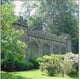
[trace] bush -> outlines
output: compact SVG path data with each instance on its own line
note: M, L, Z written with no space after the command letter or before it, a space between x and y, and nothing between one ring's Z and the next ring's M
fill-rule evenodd
M33 69L33 63L32 63L28 61L27 62L25 61L16 61L12 60L14 61L10 60L5 61L1 62L1 70L8 71L6 72L11 71L9 72L13 71L11 72L16 71L20 71Z
M1 62L1 70L3 70L9 72L7 71L11 71L15 70L15 61L11 59L6 60L2 61Z
M64 62L69 62L67 63L69 64L65 65L67 70L71 71L70 72L66 71L68 73L70 73L75 72L73 73L78 72L78 63L79 59L78 61L78 55L76 54L71 53L67 53L66 55L65 53ZM66 67L69 66L70 63L70 67L68 68ZM68 69L70 68L71 66L71 69Z
M78 55L71 53L66 53L64 56L64 60L61 60L60 65L61 63L60 67L61 65L61 72L64 74L69 74L78 72Z
M51 76L56 75L60 75L61 73L64 77L64 74L69 74L73 72L76 73L74 72L78 72L78 55L76 55L72 53L67 53L67 54L60 56L62 55L53 55L55 54L49 55L51 56L46 55L42 57L40 57L37 59L40 65L40 69L41 71L46 73Z
M38 61L41 61L39 62L40 66L40 70L44 72L48 73L48 75L53 76L53 75L57 75L59 73L60 65L60 60L58 56L57 55L53 55L49 56L46 55L42 57L42 59L39 58Z
M33 69L38 69L39 68L39 64L36 57L32 57L34 58L30 58L29 61L30 62L33 64Z
M15 63L16 67L16 70L20 71L33 69L33 64L30 62L22 61L17 62Z
M61 63L61 72L64 74L62 75L67 74L71 73L72 67L72 63L69 61L64 59Z

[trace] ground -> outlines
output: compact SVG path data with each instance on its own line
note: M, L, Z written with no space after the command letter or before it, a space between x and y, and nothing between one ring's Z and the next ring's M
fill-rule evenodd
M62 77L52 77L45 75L41 74L43 73L39 71L41 70L29 70L31 71L27 71L17 72L12 72L6 73L8 72L4 73L6 72L1 72L1 76L2 78L0 79L78 79L78 76L75 74L71 76L64 75L66 76Z

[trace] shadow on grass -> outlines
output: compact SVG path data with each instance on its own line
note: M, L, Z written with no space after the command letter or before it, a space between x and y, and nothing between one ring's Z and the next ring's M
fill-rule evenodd
M71 79L79 79L79 77L78 73L72 73L68 75ZM58 75L50 76L50 75L43 73L42 74L43 76L54 77L64 77L62 78L66 77L61 75L62 74Z
M15 75L14 75L11 73L1 73L1 79L33 79L31 78L26 78L21 76Z
M79 77L78 73L72 73L67 76L69 76L73 79L79 79Z
M52 77L62 77L58 75L49 75L45 73L42 73L43 76Z

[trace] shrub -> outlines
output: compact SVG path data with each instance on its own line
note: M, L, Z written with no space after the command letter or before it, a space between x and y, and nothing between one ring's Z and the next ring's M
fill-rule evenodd
M30 58L29 61L30 62L33 64L33 69L38 69L39 68L39 64L37 60L37 57L32 57L34 58Z
M42 59L39 58L38 60L40 60L39 65L40 63L40 70L44 72L48 73L48 75L53 76L53 75L57 75L59 73L60 65L60 60L58 56L54 55L48 56L46 55L42 57Z
M61 71L63 74L67 74L71 73L72 68L72 64L69 60L65 60L65 58L61 63Z
M66 53L64 56L64 60L61 60L60 65L61 63L60 67L61 65L61 72L64 74L69 74L78 72L78 68L77 70L78 66L78 55L76 55L72 53Z
M19 61L15 63L16 67L16 70L21 71L25 70L29 70L33 68L33 64L30 62L23 61Z
M11 71L20 71L33 69L33 63L32 63L28 61L27 62L25 61L13 61L15 60L11 61L13 60L7 60L9 61L5 61L1 62L1 70L8 71L6 72Z
M68 66L70 63L70 66L68 69L66 68L67 70L71 70L71 74L73 72L78 72L78 63L79 59L78 61L78 55L76 54L71 53L67 53L66 55L65 53L64 62L68 61L66 62L69 62ZM69 69L71 66L73 68ZM67 67L67 65L65 66ZM70 72L69 71L69 73L70 73Z
M2 61L1 62L1 70L3 70L9 72L7 71L11 71L15 70L15 61L11 59L6 60Z
M49 55L51 56L46 55L42 57L40 57L37 59L40 65L40 69L41 71L46 73L51 76L56 75L62 74L64 77L64 74L69 74L73 72L78 72L78 55L76 55L72 53L68 53L64 55L53 55L55 54Z

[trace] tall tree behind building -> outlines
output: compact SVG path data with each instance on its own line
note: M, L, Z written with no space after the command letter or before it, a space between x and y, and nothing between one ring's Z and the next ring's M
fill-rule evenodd
M36 10L35 9L35 14L29 16L28 20L27 18L28 22L28 26L34 29L41 30L42 30L43 26L44 26L45 30L51 33L54 33L58 35L65 34L66 34L66 33L71 35L72 41L72 52L78 53L78 27L79 29L78 24L78 7L77 0L36 0L36 1L34 0L32 4L34 5L33 6L35 6L32 10L35 8ZM29 8L32 7L32 5L30 7L26 4L24 4L28 6L24 6L28 8L29 7ZM23 2L26 3L26 1ZM25 13L25 15L24 18L26 15ZM39 29L40 27L41 29Z

